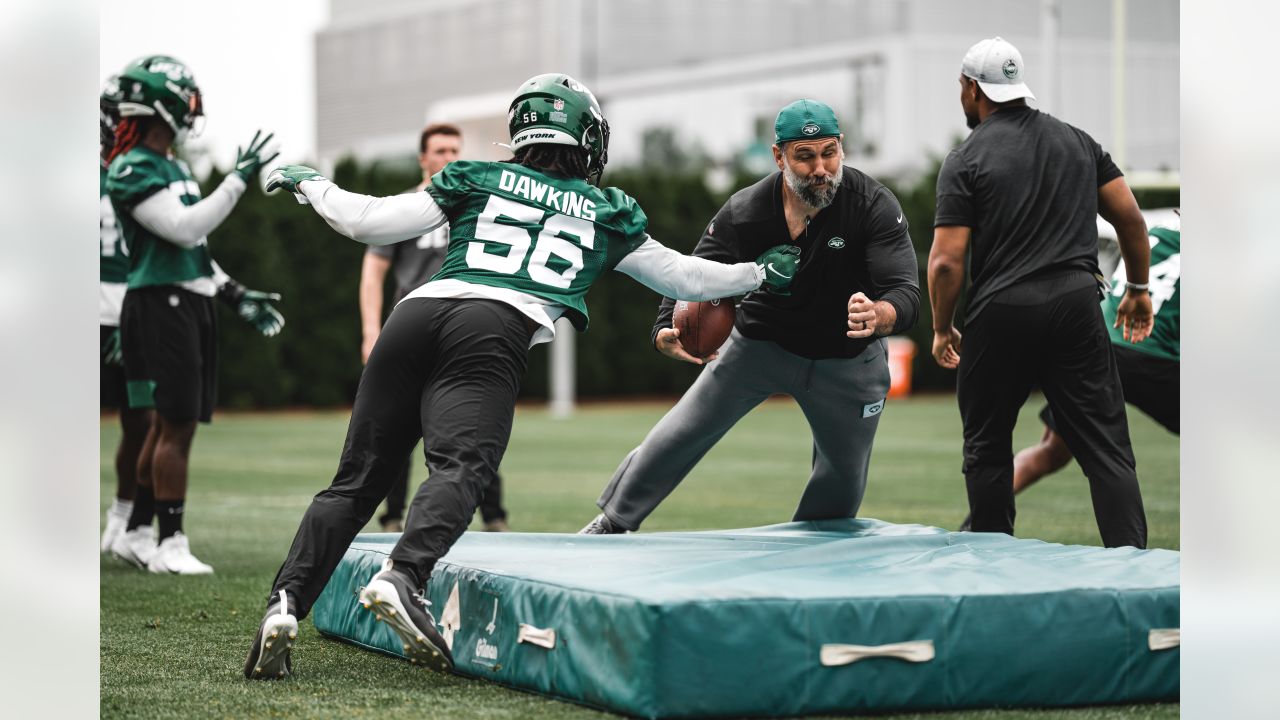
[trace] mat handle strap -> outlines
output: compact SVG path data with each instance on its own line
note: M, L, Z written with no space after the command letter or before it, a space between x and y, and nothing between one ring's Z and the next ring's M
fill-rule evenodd
M518 633L517 643L527 643L550 650L555 648L556 644L556 631L550 628L546 629L538 628L524 623L520 623Z
M1148 641L1149 649L1154 652L1176 648L1180 646L1180 628L1159 628L1149 630Z
M829 667L847 665L869 658L884 657L918 663L931 661L936 657L933 640L920 640L873 646L842 644L825 644L821 647L820 656L821 665Z

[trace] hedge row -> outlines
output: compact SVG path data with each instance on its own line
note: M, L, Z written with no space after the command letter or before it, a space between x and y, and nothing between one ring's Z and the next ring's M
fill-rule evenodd
M209 239L215 258L233 276L251 288L282 292L280 307L288 322L284 331L274 339L262 339L225 307L221 312L219 395L221 405L232 407L333 406L351 402L360 375L360 329L357 292L363 246L334 233L310 208L251 189L228 219ZM682 392L697 374L696 367L670 361L651 350L648 336L660 297L621 273L609 273L594 285L588 298L592 319L590 331L577 337L577 388L580 397L666 395ZM634 196L649 214L651 234L669 246L687 253L728 193L714 193L697 173L667 173L651 166L609 172L607 181ZM902 202L920 262L922 289L932 226L935 172L926 172L921 181L909 186L890 185ZM419 178L402 166L362 165L348 160L337 167L333 179L347 189L377 195L391 195L417 183ZM919 348L914 368L916 389L951 388L954 374L938 369L928 356L930 319L927 299L917 325L909 334ZM548 353L546 344L533 350L521 395L529 399L547 396ZM1177 192L1139 197L1145 207L1177 204ZM740 175L733 187L742 187L753 179ZM205 181L208 190L220 179L216 173Z

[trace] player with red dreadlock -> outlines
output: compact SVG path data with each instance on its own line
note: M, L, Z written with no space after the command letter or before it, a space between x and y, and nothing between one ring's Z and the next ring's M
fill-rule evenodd
M203 117L202 95L187 66L169 56L148 56L130 65L119 77L109 99L121 118L111 134L105 188L121 228L121 254L128 257L116 356L122 355L127 403L131 410L154 410L154 419L138 454L134 500L126 521L110 516L103 542L120 558L157 573L206 574L213 568L192 556L182 526L187 484L188 457L197 423L211 420L216 378L216 318L211 299L216 295L232 305L241 316L268 337L280 332L284 319L269 303L280 295L248 290L221 271L210 255L205 237L227 217L252 178L275 155L264 149L272 136L259 133L239 155L234 169L207 198L200 199L200 190L186 164L172 154ZM151 522L159 516L159 545L154 538ZM114 115L107 106L102 116L113 122Z

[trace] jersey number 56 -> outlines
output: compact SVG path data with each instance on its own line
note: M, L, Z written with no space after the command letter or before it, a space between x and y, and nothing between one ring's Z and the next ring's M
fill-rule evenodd
M466 260L470 267L508 275L516 275L523 267L528 256L527 273L532 280L555 288L568 289L584 264L583 247L594 249L595 230L593 222L547 210L491 195L484 210L477 219L474 241L468 244ZM510 246L505 256L486 251L486 244L500 244ZM558 271L548 267L549 259L554 256L569 264L565 270ZM533 230L529 226L537 227L536 242L532 237Z

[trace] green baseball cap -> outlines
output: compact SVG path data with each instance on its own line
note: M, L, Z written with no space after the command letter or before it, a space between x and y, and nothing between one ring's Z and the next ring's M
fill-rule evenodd
M831 107L821 102L810 99L802 99L791 103L780 111L775 122L775 144L779 145L788 141L837 136L841 134L835 114Z

